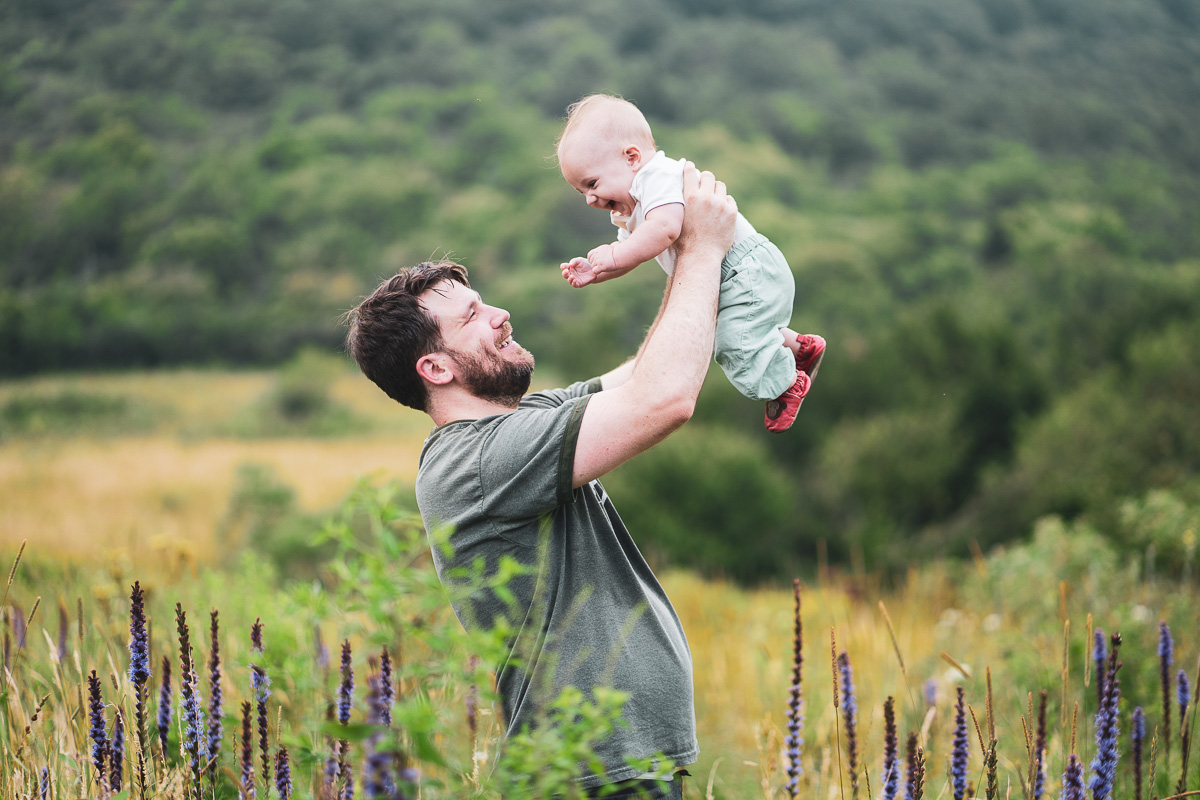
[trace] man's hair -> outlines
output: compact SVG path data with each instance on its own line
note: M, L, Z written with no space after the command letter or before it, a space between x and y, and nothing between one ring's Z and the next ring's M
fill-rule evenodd
M364 374L393 399L407 407L427 411L428 393L425 384L417 372L416 363L422 357L443 347L443 342L438 320L425 309L419 300L422 294L446 281L453 281L469 287L466 268L451 261L425 262L404 270L384 282L368 297L343 317L349 328L345 346Z
M651 128L641 111L632 103L617 96L602 94L591 94L568 106L565 126L556 143L556 155L561 153L564 142L573 134L586 125L605 138L619 140L622 145L632 142L649 145L652 150L656 148Z

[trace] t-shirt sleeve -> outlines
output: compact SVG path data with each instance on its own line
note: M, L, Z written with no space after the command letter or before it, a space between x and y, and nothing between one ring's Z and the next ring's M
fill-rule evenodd
M480 452L479 472L482 492L483 512L497 522L508 521L518 525L572 501L575 451L581 424L590 394L582 394L552 408L525 408L504 416L490 427Z
M643 215L660 206L675 203L683 204L682 165L677 161L657 157L638 173L631 191L641 206Z
M569 401L601 390L601 381L598 377L584 382L578 382L564 388L545 390L529 394L521 399L520 408L553 408L561 405Z

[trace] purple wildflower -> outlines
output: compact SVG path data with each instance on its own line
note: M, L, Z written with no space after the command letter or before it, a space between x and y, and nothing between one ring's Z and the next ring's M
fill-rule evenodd
M386 646L381 649L380 662L380 670L381 720L384 725L390 727L391 723L392 708L395 696L395 686L392 663L389 653Z
M930 678L924 682L922 691L923 697L927 707L936 706L939 698L938 685L936 679Z
M393 759L392 754L381 749L382 734L381 730L376 730L365 740L366 753L363 765L363 782L364 796L368 798L390 798L396 789L391 767ZM382 687L382 675L374 674L368 678L369 691L367 696L368 724L382 727L384 702Z
M1120 692L1120 681L1117 673L1122 664L1117 661L1118 650L1121 640L1120 634L1113 634L1112 639L1112 647L1108 658L1104 697L1095 719L1095 730L1096 752L1091 767L1093 775L1090 786L1093 800L1106 800L1110 797L1114 782L1119 753L1117 745L1118 733L1118 711Z
M964 694L963 688L959 685L956 689L955 718L953 745L951 759L951 770L953 790L953 797L957 800L963 800L967 786L967 775L969 754Z
M847 734L847 756L853 800L858 800L858 754L856 725L857 715L857 703L852 670L847 653L843 650L836 659L840 678L842 702L842 712Z
M1184 794L1186 788L1190 749L1192 731L1187 724L1188 714L1188 708L1191 701L1189 681L1185 671L1180 669L1177 676L1177 698L1179 709L1179 716L1181 763L1180 775L1175 793L1180 795ZM1198 675L1200 675L1200 666L1198 666Z
M1145 734L1145 719L1143 710L1140 706L1135 708L1132 715L1131 752L1135 784L1135 800L1141 800L1143 785L1143 754Z
M1075 753L1070 753L1067 764L1063 775L1061 800L1085 800L1085 793L1083 781L1083 764Z
M803 647L803 633L801 611L800 579L794 579L793 585L794 595L794 630L792 676L786 715L788 733L784 740L788 759L786 789L790 798L798 797L799 776L802 772L801 757L801 749L804 743L802 732L804 719L802 687Z
M338 700L337 717L339 722L344 725L349 723L352 705L352 700L354 685L354 678L352 664L351 646L348 639L343 642L341 649L341 680L338 693Z
M144 605L144 594L139 582L134 582L131 593L130 632L131 636L129 645L130 659L128 677L134 689L135 701L135 734L137 741L137 764L139 784L144 789L146 782L144 754L146 749L146 715L147 685L151 676L149 646ZM60 647L65 649L65 634L66 616L65 607L60 604L61 629L65 630L60 635Z
M281 800L290 800L292 791L292 782L289 757L286 747L281 747L277 750L275 767L276 777L276 787Z
M1045 756L1047 743L1046 720L1047 690L1042 690L1040 694L1034 756L1035 768L1033 792L1033 800L1041 800L1044 794L1046 773L1045 768Z
M1093 660L1095 665L1097 694L1098 705L1103 703L1105 680L1105 667L1108 655L1107 650L1107 641L1103 630L1097 628L1094 632Z
M181 714L184 725L184 738L183 747L188 756L193 787L198 794L200 790L201 760L201 741L203 736L204 722L202 718L201 703L197 687L198 680L195 672L190 641L190 633L185 614L180 603L176 603L176 618L180 649L180 660Z
M159 735L160 745L165 756L171 722L172 708L171 673L171 663L169 657L164 655L162 659L162 675L159 696L156 725Z
M924 758L922 749L917 744L918 740L916 732L910 732L907 737L906 748L906 784L904 800L922 800L924 785Z
M898 745L894 704L894 698L890 696L886 700L884 706L885 738L882 784L883 788L882 800L895 800L899 784Z
M132 587L131 596L130 629L131 637L129 646L130 660L128 675L131 684L137 686L145 684L150 679L149 648L144 607L144 594L139 582L135 582Z
M261 778L264 798L270 797L271 775L271 757L269 749L269 719L267 709L267 701L270 695L270 681L263 666L259 664L251 664L251 687L255 699L261 768ZM251 644L252 652L261 658L265 655L262 636L263 626L259 617L251 627Z
M251 701L243 701L241 706L242 712L241 753L239 795L239 800L252 800L256 795L254 780L253 751L253 713Z
M50 772L47 767L43 767L40 772L39 781L39 794L40 800L50 800Z
M213 609L210 612L210 655L209 664L210 698L208 713L207 748L209 782L215 781L217 763L223 738L223 696L221 682L222 674L219 647L219 627L217 610Z
M122 714L119 709L116 711L110 748L110 761L109 784L110 790L114 793L120 793L123 781L123 767L125 755L125 732Z
M1158 654L1160 663L1160 678L1162 698L1164 751L1169 752L1171 739L1170 671L1173 661L1174 648L1173 641L1169 627L1165 621L1160 621Z
M1177 701L1179 713L1178 717L1182 730L1182 727L1185 722L1188 707L1190 703L1190 686L1188 677L1185 670L1180 669L1177 674Z
M89 698L89 717L90 723L89 734L92 741L92 762L96 770L97 784L102 787L106 786L105 780L106 764L108 760L108 745L104 715L104 706L101 693L101 685L96 671L92 670L88 676Z

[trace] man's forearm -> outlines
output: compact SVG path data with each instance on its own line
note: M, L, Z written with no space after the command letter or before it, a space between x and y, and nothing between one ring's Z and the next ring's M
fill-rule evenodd
M639 390L664 396L678 393L681 401L694 403L711 363L720 279L720 263L724 251L697 247L680 253L664 299L664 304L635 362L630 378L639 382Z
M669 278L666 283L663 298L658 311L635 355L618 367L601 376L602 385L603 389L611 389L626 383L632 375L635 366L651 336L653 335L666 308L669 300L672 282Z

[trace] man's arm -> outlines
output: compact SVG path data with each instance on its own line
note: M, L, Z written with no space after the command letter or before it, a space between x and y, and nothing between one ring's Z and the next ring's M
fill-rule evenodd
M715 180L711 173L698 173L690 163L684 172L685 218L677 244L678 256L661 312L637 359L604 376L604 390L590 398L581 426L575 452L573 486L581 486L658 443L690 418L712 358L721 261L732 243L737 207L721 182Z

